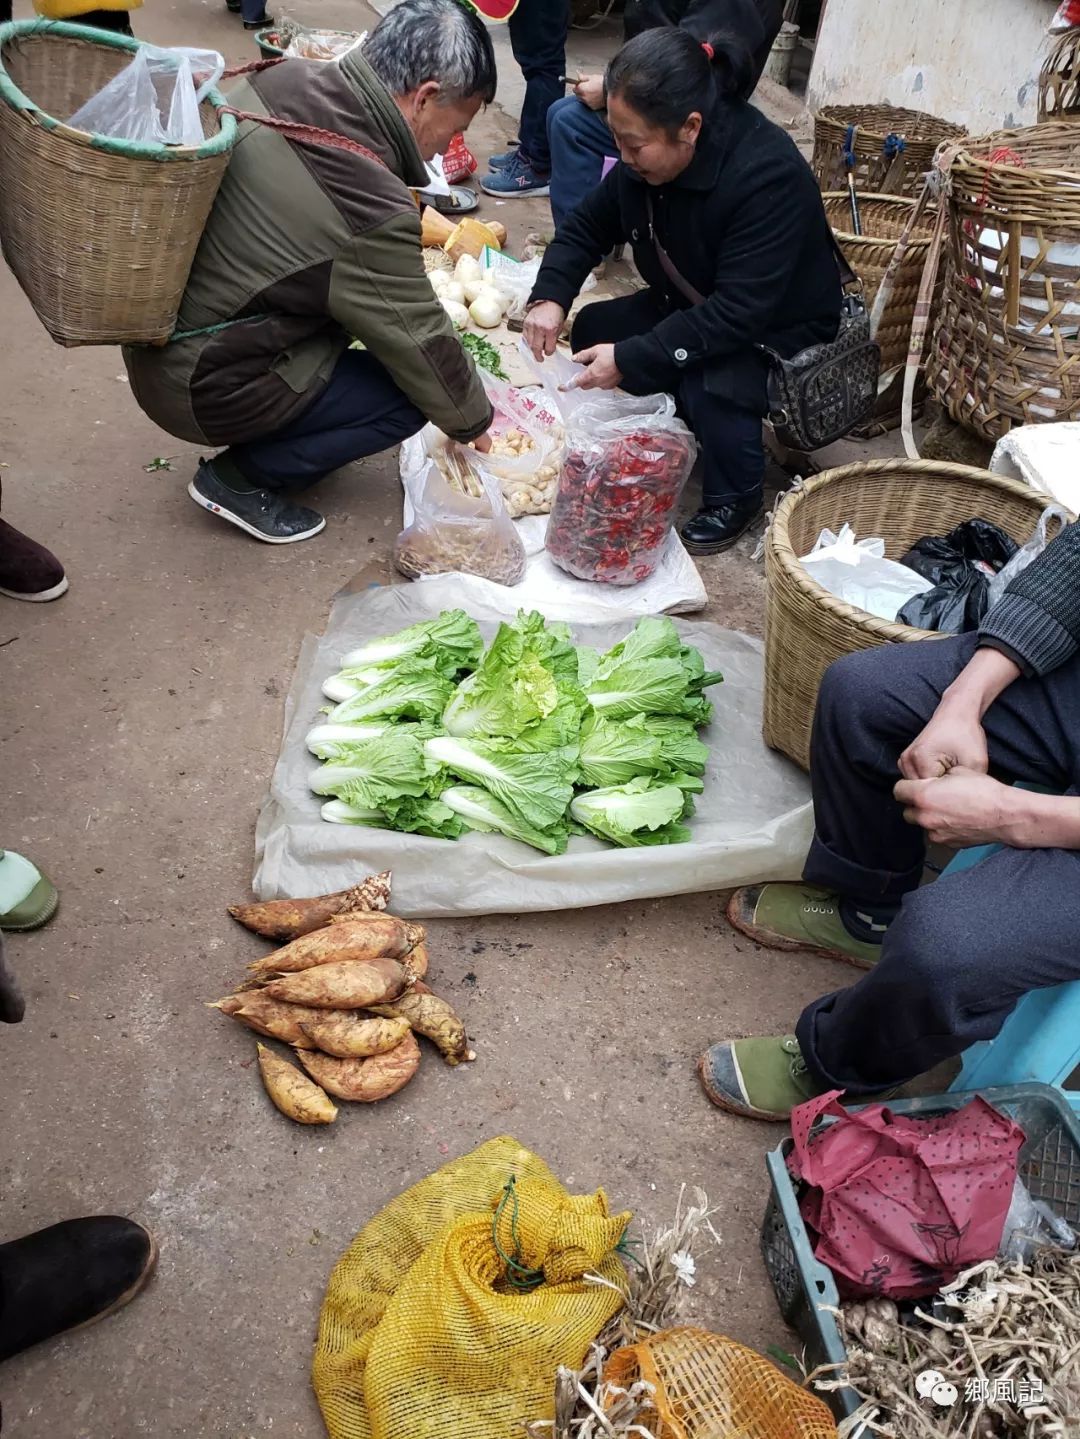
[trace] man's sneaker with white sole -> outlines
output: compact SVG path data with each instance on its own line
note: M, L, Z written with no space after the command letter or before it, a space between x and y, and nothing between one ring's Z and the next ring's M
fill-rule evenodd
M254 487L244 490L232 488L215 472L212 461L202 461L187 490L191 498L204 509L238 527L256 539L270 544L285 544L298 542L313 537L325 528L325 518L311 508L295 504L277 492Z

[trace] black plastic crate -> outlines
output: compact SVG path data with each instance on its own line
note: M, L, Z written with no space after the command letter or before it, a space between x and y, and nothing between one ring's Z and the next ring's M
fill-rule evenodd
M846 1351L835 1318L819 1306L839 1307L839 1297L831 1272L814 1258L811 1242L799 1211L796 1187L786 1167L792 1143L789 1137L765 1157L772 1188L762 1227L761 1251L782 1317L799 1335L805 1347L807 1368L844 1362ZM1080 1230L1080 1121L1059 1089L1040 1084L1024 1084L898 1100L888 1104L894 1113L929 1117L959 1109L978 1094L1019 1124L1027 1138L1019 1156L1018 1173L1033 1198L1044 1200L1075 1229ZM823 1394L839 1420L852 1414L861 1402L850 1389Z

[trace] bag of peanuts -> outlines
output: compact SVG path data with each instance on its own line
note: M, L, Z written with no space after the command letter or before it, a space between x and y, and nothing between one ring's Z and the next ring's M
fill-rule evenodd
M525 576L526 560L525 548L508 514L497 482L479 463L481 456L470 451L468 460L462 464L462 487L453 486L436 463L429 460L414 476L404 479L407 506L413 516L410 524L396 537L393 562L400 572L410 578L455 572L478 575L501 585L514 586ZM456 452L463 457L467 452L459 446Z

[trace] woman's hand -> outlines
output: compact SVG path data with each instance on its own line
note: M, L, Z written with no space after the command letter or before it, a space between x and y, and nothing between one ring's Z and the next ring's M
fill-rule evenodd
M539 361L554 353L566 316L561 306L552 301L543 301L528 310L523 327L523 337L534 358Z
M573 90L574 95L591 110L598 111L605 109L606 100L603 74L591 74L580 78Z
M587 367L586 372L576 381L576 387L582 389L597 388L607 390L616 388L621 382L623 377L615 362L613 344L601 344L573 355L574 361Z

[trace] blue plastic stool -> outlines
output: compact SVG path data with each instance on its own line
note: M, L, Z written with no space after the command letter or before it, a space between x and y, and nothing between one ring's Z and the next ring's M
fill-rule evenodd
M1059 1088L1074 1111L1080 1114L1080 1090L1064 1090L1064 1083L1080 1063L1080 979L1029 992L1019 1002L995 1039L973 1043L962 1055L962 1067L950 1090L967 1090L1035 1081ZM972 867L1002 847L998 845L988 845L961 851L943 872L950 875Z

